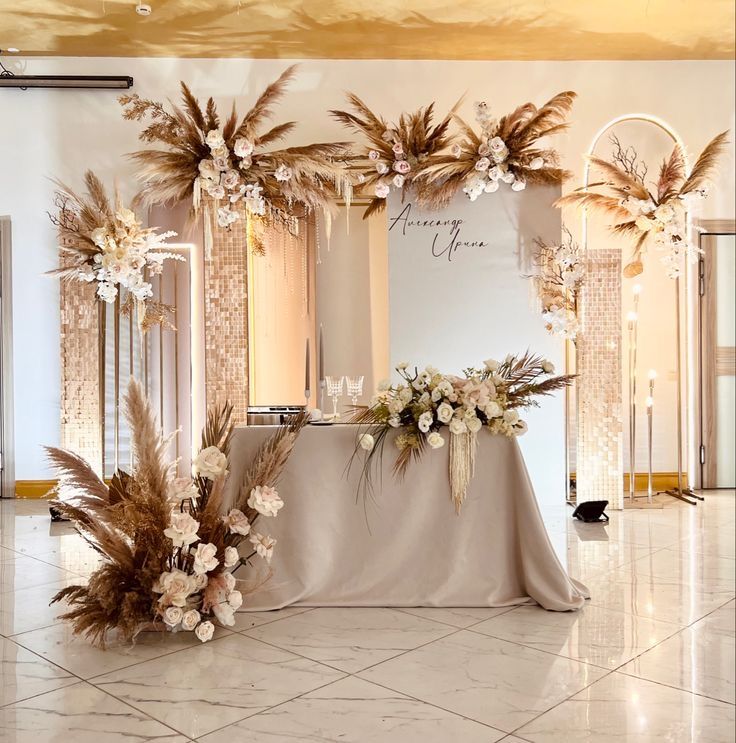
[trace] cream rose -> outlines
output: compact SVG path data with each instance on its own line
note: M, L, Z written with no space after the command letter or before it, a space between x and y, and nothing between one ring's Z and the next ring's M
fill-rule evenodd
M206 136L206 143L210 149L215 149L224 145L224 139L222 133L218 130L210 130Z
M187 546L198 540L197 531L199 527L199 523L187 513L176 511L172 513L170 526L164 530L164 534L172 541L174 546L179 547Z
M500 405L495 401L490 401L486 406L484 410L485 414L489 418L501 417L503 415L503 411Z
M236 611L242 606L243 600L242 593L237 590L232 590L228 595L227 600L232 609Z
M248 506L264 516L276 516L279 510L284 506L284 502L279 496L275 488L267 486L257 486L251 490L248 502Z
M554 364L548 360L542 360L541 366L543 371L548 374L552 374L555 370Z
M254 146L252 142L242 137L240 137L235 140L233 150L236 156L240 158L245 158L251 155L254 150Z
M199 496L199 492L190 477L176 478L171 481L168 488L168 496L171 501L179 503L185 500L190 500L195 501Z
M208 479L213 480L226 473L227 459L224 453L214 446L209 446L199 452L195 458L192 467L194 474Z
M427 437L427 442L432 449L437 449L441 448L445 445L445 441L439 432L435 431L430 433Z
M181 622L184 615L182 608L178 606L169 606L164 612L163 618L164 622L167 626L172 628L177 626Z
M389 195L390 189L388 185L383 183L379 183L375 186L374 193L377 198L385 198Z
M519 414L515 409L506 410L503 414L503 418L506 423L510 425L515 425L519 420Z
M194 577L178 569L175 569L171 571L162 573L156 582L153 588L154 592L163 594L159 602L164 605L172 605L182 607L186 605L187 598L197 589Z
M466 419L466 424L469 431L474 434L478 432L482 427L482 421L474 416Z
M370 434L365 433L361 435L358 440L359 445L362 449L366 451L370 451L374 448L375 442L374 437Z
M192 609L184 613L181 621L182 629L189 631L193 631L199 623L201 619L200 613L196 610Z
M238 564L240 560L240 556L238 550L234 547L230 546L225 548L224 555L224 563L223 563L226 568L230 568Z
M211 571L220 563L216 557L217 549L216 545L211 543L205 544L199 543L194 554L194 560L193 569L196 575L200 575Z
M449 426L451 434L462 434L467 432L467 426L465 422L462 418L456 417L451 420Z
M257 554L269 563L271 562L274 547L276 543L276 540L267 535L263 535L256 533L252 533L249 538Z
M206 621L201 623L196 627L195 632L196 637L202 642L206 642L210 640L214 633L214 626L211 621Z
M424 433L428 432L433 422L433 417L431 412L428 411L421 414L418 420L417 424L420 431Z
M447 424L452 420L454 412L452 406L446 403L441 403L437 409L437 417L440 422Z
M251 526L247 518L243 512L238 509L231 509L227 516L224 517L224 521L231 533L236 533L245 536L249 534Z

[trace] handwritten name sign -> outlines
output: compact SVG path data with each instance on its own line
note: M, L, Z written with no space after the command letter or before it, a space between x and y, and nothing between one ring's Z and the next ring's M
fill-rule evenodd
M449 261L453 260L457 251L465 249L487 248L490 244L484 239L464 239L463 232L463 227L465 220L459 217L443 217L433 218L424 216L417 218L412 216L413 203L409 202L404 205L396 216L389 215L389 233L395 230L401 233L402 237L418 238L430 246L431 255L436 258L445 258Z

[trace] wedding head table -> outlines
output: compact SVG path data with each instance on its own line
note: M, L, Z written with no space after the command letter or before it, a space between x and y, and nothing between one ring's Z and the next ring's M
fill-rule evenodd
M461 514L456 515L448 490L448 447L426 452L421 461L412 463L401 482L391 472L395 454L392 437L387 441L385 454L374 479L375 493L366 499L357 492L365 453L360 451L348 468L360 430L357 425L339 424L328 426L308 426L302 431L277 489L286 504L277 517L260 520L258 529L276 539L271 578L245 599L248 610L272 610L288 606L495 607L532 603L557 611L580 609L589 595L585 586L569 577L560 563L549 540L517 440L480 431L475 470ZM229 486L224 499L232 503L245 469L259 447L275 429L270 426L236 427L231 445ZM248 568L242 568L237 577L247 578Z

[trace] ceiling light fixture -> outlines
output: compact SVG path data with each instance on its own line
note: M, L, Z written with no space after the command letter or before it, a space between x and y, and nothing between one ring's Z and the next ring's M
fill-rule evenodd
M152 11L152 7L148 4L138 2L135 10L138 15L145 17L151 15Z
M9 47L5 50L9 53L14 53L12 54L18 53L21 51L17 48L15 47Z

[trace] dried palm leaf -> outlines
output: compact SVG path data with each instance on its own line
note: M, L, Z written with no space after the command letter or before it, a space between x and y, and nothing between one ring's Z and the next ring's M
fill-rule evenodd
M724 131L712 139L700 155L687 179L679 191L680 195L684 195L693 191L703 188L711 178L718 164L718 160L725 151L728 140L729 131Z

